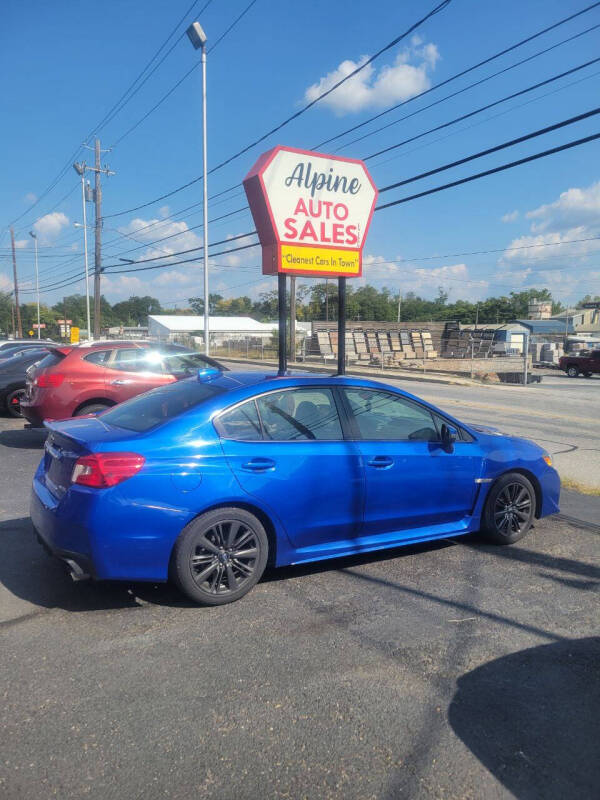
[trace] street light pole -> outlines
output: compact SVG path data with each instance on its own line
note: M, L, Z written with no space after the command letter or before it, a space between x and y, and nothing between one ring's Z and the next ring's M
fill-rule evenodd
M37 235L34 231L30 231L30 236L34 239L35 257L35 265L36 287L37 309L37 327L38 339L42 338L41 337L40 318L40 307L39 284L38 255L38 240Z
M187 34L195 49L201 49L202 81L202 122L203 134L202 139L203 161L203 225L204 233L203 237L204 261L204 343L205 354L209 355L209 290L208 267L208 218L207 161L207 98L206 75L206 47L207 37L199 22L194 22L187 30Z

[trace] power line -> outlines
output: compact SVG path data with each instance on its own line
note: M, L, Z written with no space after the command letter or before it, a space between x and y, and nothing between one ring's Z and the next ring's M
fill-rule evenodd
M376 207L375 211L394 206L450 188L518 166L575 147L585 144L600 138L600 132L547 150L479 173L403 198Z
M115 141L112 147L116 147L152 114L159 108L162 104L187 78L192 72L198 68L200 62L196 62L161 98L156 104L122 135ZM254 5L257 0L252 0L241 13L212 46L207 52L211 52L225 37L250 9Z
M144 78L143 76L166 46L177 30L194 8L198 4L199 0L195 0L176 24L167 38L155 53L154 55L121 97L111 108L99 123L90 133L86 139L87 142L90 137L97 133L110 122L130 101L166 59L185 35L185 30L180 34L170 48L148 74ZM208 0L199 12L199 15L203 14L213 0Z
M426 22L430 18L445 8L453 0L443 0L426 15L411 26L403 33L382 48L348 75L324 92L270 130L228 158L209 170L210 174L222 168L296 119L321 100L337 89L341 85L360 72L381 55L404 39ZM146 207L169 197L185 189L201 180L204 175L200 175L187 183L156 198L140 205L109 215L105 215L105 219L123 215Z
M367 161L375 157L399 148L404 145L417 140L429 134L446 128L457 123L465 120L507 101L528 93L536 89L554 82L583 69L591 65L600 61L600 57L591 60L549 78L506 96L496 101L487 104L474 110L432 128L428 130L382 149L365 157L364 160Z
M418 115L425 111L459 95L492 79L545 54L588 33L600 28L600 23L590 27L585 30L559 42L511 65L464 87L420 108L413 112L390 122L339 146L334 152L339 152L339 151L368 138L399 123ZM406 103L411 102L408 99Z
M600 0L568 16L524 39L469 67L405 101L401 102L340 133L335 136L321 142L312 149L316 150L331 142L356 130L410 102L420 98L441 87L491 62L554 29L600 6Z
M390 190L458 166L476 159L524 142L537 137L589 118L600 113L600 106L589 111L516 138L455 161L427 171L406 179L391 184L379 189L379 194Z

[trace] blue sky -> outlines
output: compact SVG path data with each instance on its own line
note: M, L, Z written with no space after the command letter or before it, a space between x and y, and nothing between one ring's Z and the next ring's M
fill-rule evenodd
M10 239L5 225L26 212L15 224L23 299L32 300L33 248L28 231L35 227L40 241L40 282L43 288L82 269L81 210L78 177L70 166L49 194L27 211L144 67L191 4L191 0L106 0L102 5L8 1L4 8L0 53L4 115L0 201L0 290L11 288ZM521 167L376 213L365 248L364 281L405 293L412 290L431 298L441 285L453 298L475 299L524 287L548 286L560 301L573 301L587 293L600 294L600 241L571 241L600 236L599 141ZM299 109L306 102L403 31L436 4L410 0L303 2L258 0L208 57L208 98L209 168L224 160ZM117 173L104 181L104 264L185 250L202 244L200 207L177 213L201 200L201 182L138 211L114 217L108 215L142 204L187 182L201 174L200 69L194 70L158 109L128 135L118 141L200 59L185 37L177 38L207 1L203 0L190 12L167 47L176 46L139 91L99 132L103 148L114 146L102 159ZM448 7L323 101L273 136L210 176L209 195L240 185L208 205L210 219L246 205L240 182L260 153L277 143L309 148L430 87L584 7L586 1L528 0L502 2L453 0ZM362 158L597 57L600 27L428 110L428 104L600 23L600 6L499 59L323 148ZM377 185L381 187L594 108L600 83L600 62L553 83L367 162ZM151 294L170 304L185 305L185 298L202 293L201 261L133 274L104 274L103 291L111 302L136 294ZM383 195L386 202L598 132L598 116ZM211 290L229 296L257 294L275 286L275 279L260 275L258 248L211 259ZM248 5L249 0L212 0L199 19L213 43ZM209 227L209 243L254 230L248 210L215 223ZM43 290L42 300L51 303L84 287L81 281L65 288ZM417 110L413 116L352 145L350 140ZM82 150L77 157L92 160L92 152Z

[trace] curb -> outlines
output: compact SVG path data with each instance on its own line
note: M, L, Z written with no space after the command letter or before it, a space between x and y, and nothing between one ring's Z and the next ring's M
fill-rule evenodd
M349 367L347 374L359 377L372 377L383 381L387 377L397 380L420 381L448 385L481 386L488 385L477 381L457 376L446 377L440 374L422 373L417 375L403 371L391 370L357 370ZM332 366L308 364L303 362L288 362L288 368L296 370L331 374L335 367L334 363ZM217 356L212 356L225 363L246 364L278 368L278 361L269 360L234 358L221 358Z

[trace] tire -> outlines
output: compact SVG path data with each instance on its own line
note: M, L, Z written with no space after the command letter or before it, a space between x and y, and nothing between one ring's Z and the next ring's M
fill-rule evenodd
M481 530L488 539L497 544L511 544L523 538L531 527L534 518L536 502L535 491L530 481L520 473L507 473L494 483L487 498L482 520L482 526Z
M213 606L234 602L249 592L261 577L267 564L269 544L265 529L258 519L245 510L233 507L227 507L208 512L195 519L182 531L175 544L171 564L171 576L178 587L188 598L200 604ZM245 553L243 557L234 557L234 552Z
M74 415L75 417L92 414L98 414L106 410L111 407L109 404L101 403L89 403L91 404L85 405L76 411Z
M26 392L25 388L18 388L8 393L6 400L6 406L8 414L13 417L20 418L22 417L20 406L21 399L25 396Z
M575 365L574 367L573 365L568 367L566 371L568 376L572 378L577 378L579 374L579 370Z
M592 378L593 376L594 375L590 372L585 372L584 375L585 378Z

